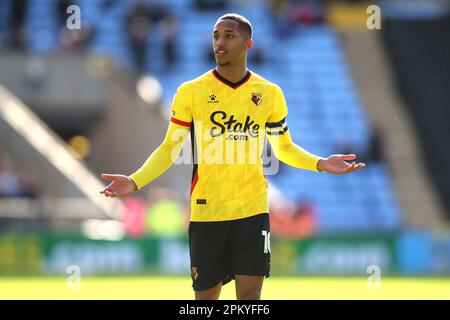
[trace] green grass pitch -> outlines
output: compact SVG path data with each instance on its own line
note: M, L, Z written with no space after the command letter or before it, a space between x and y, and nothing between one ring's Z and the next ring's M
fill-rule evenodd
M79 288L74 287L74 283L68 282L67 278L0 278L0 299L109 299L130 299L169 300L193 299L190 277L150 277L87 277L81 278ZM320 299L450 299L450 278L381 278L380 288L368 288L367 278L292 278L272 277L265 280L262 296L262 299L281 299L285 300ZM221 299L235 300L234 281L222 287Z

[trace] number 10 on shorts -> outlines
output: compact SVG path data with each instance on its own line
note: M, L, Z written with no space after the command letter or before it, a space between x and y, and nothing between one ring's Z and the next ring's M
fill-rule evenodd
M262 230L262 234L264 237L264 253L270 253L270 232L266 231L267 230Z

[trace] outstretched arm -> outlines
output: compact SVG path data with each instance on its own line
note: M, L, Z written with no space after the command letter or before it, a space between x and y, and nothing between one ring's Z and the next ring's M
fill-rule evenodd
M123 197L141 188L152 181L166 171L175 161L179 155L190 129L192 121L192 115L191 108L193 104L191 88L188 82L179 86L173 100L172 107L172 117L165 138L162 143L149 157L146 161L136 172L129 176L103 174L101 178L113 181L99 192L108 196L114 197L116 196Z
M273 112L269 117L266 126L266 133L275 155L279 160L294 167L315 171L325 171L334 174L342 174L355 171L365 166L364 163L351 163L345 162L356 159L355 154L343 155L332 155L327 158L323 158L310 153L293 142L287 126L286 119L288 112L286 102L283 94L280 88L276 86L275 91L275 96Z
M319 171L325 171L329 173L336 174L341 174L353 172L361 168L365 167L365 163L357 163L355 162L349 163L345 160L350 161L356 159L356 154L345 154L347 155L339 154L335 154L337 155L332 155L325 159L321 159L318 163L317 167Z
M341 174L353 172L365 166L365 163L345 162L356 159L356 154L340 155L342 154L332 155L327 158L323 158L310 153L293 142L286 125L286 131L284 131L282 124L279 130L267 131L267 136L276 157L283 162L294 167L315 171L323 171L334 174Z
M266 128L267 132L267 136L275 156L281 161L293 167L315 171L319 171L317 165L322 158L310 153L293 142L285 124L283 119L281 125L280 123L279 129L270 130L269 128Z
M134 173L130 177L136 184L138 190L155 179L167 170L175 161L178 157L183 146L186 138L190 131L190 127L184 125L180 125L172 122L170 124L164 140L160 146L155 150L141 167Z
M99 192L108 197L122 197L142 188L166 171L176 160L184 144L184 142L190 130L190 127L172 122L170 122L165 138L159 147L155 150L138 170L129 176L120 175L102 174L102 179L111 180L113 181L106 187Z

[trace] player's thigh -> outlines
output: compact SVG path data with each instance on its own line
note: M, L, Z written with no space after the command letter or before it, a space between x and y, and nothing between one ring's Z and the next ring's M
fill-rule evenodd
M233 268L236 275L259 276L264 276L268 277L270 273L270 230L269 215L265 213L257 215L247 218L234 221L231 235L232 239L231 241L232 247L230 251L232 254Z
M236 296L238 300L259 300L261 296L262 286L263 286L264 276L255 276L241 275L235 274L236 292Z
M191 222L189 226L189 245L191 265L191 275L193 282L193 287L195 291L202 291L212 289L218 285L230 281L229 271L231 265L228 248L228 237L230 226L230 222Z

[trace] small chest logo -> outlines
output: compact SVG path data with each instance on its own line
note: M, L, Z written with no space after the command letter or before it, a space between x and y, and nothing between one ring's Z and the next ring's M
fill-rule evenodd
M211 94L210 96L209 94L208 103L219 103L219 101L216 96L215 94Z
M259 93L251 93L252 97L251 98L252 102L257 106L262 102L261 94Z

